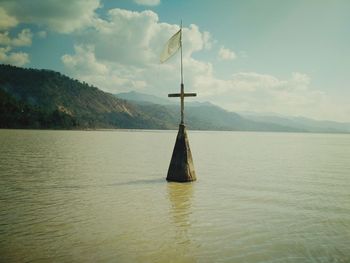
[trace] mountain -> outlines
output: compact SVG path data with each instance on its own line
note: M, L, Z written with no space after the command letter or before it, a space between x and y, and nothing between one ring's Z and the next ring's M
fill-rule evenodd
M309 118L301 117L286 116L273 114L260 114L249 112L242 113L239 114L247 119L254 121L261 122L267 122L285 126L302 129L309 132L330 133L350 133L350 123L345 123L332 121L328 121L314 120Z
M330 121L320 121L302 117L298 117L284 116L280 114L260 114L253 112L242 112L236 113L227 111L209 102L186 102L186 119L192 129L217 130L232 130L255 131L270 131L293 132L310 132L333 133L350 133L350 123L345 123ZM176 120L179 112L178 102L174 103L172 101L159 98L155 96L132 91L127 93L122 93L123 98L139 105L149 105L142 110L148 111L148 108L156 108L149 106L155 103L163 106L157 106L159 111L163 112L167 110L173 123L175 118ZM120 97L121 93L114 95ZM158 114L155 112L149 114Z
M233 112L229 112L209 102L186 102L185 113L185 122L190 129L203 130L228 130L243 131L276 131L285 132L289 131L298 132L303 132L304 130L298 128L294 128L282 125L265 122L258 122L246 119ZM155 96L131 91L133 92L115 94L116 97L125 99L137 105L144 112L158 119L166 120L168 128L176 128L179 121L180 110L178 101L172 102Z
M57 128L62 129L109 128L173 129L177 129L179 121L179 109L177 101L169 104L166 99L161 99L154 96L134 93L128 93L128 97L118 98L112 94L106 93L86 83L82 83L56 72L48 70L27 69L6 65L0 65L0 128ZM196 103L186 103L188 111L186 115L189 128L203 130L264 130L283 131L292 130L287 127L254 122L243 118L236 114L228 112L209 103Z
M149 129L177 129L180 116L179 101L161 98L151 95L134 92L113 95L102 91L95 87L50 70L27 69L6 65L0 65L0 128L29 128L52 129L83 129L106 128ZM243 115L227 111L208 102L186 102L185 113L185 121L188 128L199 130L267 131L292 132L350 132L350 124L343 124L335 122L321 122L303 118L294 119L278 117Z
M0 65L0 127L3 128L117 128L166 128L157 120L150 116L143 113L135 106L110 94L104 92L95 87L75 80L56 72L48 70L27 69L6 65Z
M160 98L156 96L148 94L136 92L134 91L129 91L131 92L127 92L115 94L116 97L122 99L127 100L131 102L136 102L139 104L154 104L165 105L174 104L174 101L173 101L166 99Z
M178 105L178 102L179 98L177 99L172 99L162 98L152 95L134 91L129 91L131 92L126 92L114 94L117 98L123 99L140 105L141 104L145 105L149 104L168 105ZM186 107L210 105L214 105L212 103L208 102L186 101Z

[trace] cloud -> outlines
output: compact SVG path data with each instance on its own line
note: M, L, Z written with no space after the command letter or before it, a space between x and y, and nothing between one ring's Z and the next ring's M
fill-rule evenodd
M232 75L231 78L225 80L217 78L212 74L200 75L194 78L193 86L196 92L205 99L209 100L231 111L242 111L273 112L287 115L300 116L307 116L318 119L324 119L336 116L340 116L341 111L334 110L338 107L325 93L311 87L311 80L308 75L296 72L291 74L290 78L281 79L271 75L252 72L240 72ZM328 111L332 109L332 114Z
M6 12L1 6L0 9L0 30L3 29L8 29L12 27L14 27L18 24L18 20L14 17L13 16L9 16Z
M113 9L108 12L108 17L95 19L89 30L80 33L76 41L75 50L70 54L66 54L61 58L67 74L97 86L106 91L113 93L135 90L162 96L179 90L180 74L180 62L179 53L163 64L159 64L159 55L166 41L179 29L178 25L159 22L158 14L148 10L140 12L119 9ZM196 25L191 25L183 29L183 55L185 87L187 91L196 91L199 95L198 99L211 101L231 111L275 112L288 115L301 115L322 119L322 116L330 116L330 108L334 109L332 116L336 116L335 103L328 98L325 93L312 88L310 76L299 72L291 73L290 77L280 78L272 75L253 72L237 72L226 78L220 78L216 76L215 68L212 63L199 60L192 55L198 52L204 52L211 47L213 41L209 33L203 31ZM222 58L233 59L234 52L222 46Z
M99 87L109 92L114 93L131 90L138 90L163 96L170 92L175 92L179 89L180 73L180 67L179 54L163 64L159 64L159 55L166 41L178 30L179 26L160 22L157 14L151 11L136 12L120 9L111 9L106 19L98 18L90 30L81 35L76 46L74 54L67 54L62 57L62 61L68 74ZM320 108L319 103L324 100L324 94L310 88L310 77L305 74L296 72L286 79L281 79L271 75L252 72L239 72L226 79L216 77L214 67L211 63L198 60L193 57L193 53L204 51L210 47L212 41L209 33L201 31L197 25L191 25L183 29L183 56L185 85L187 91L196 91L199 95L199 99L213 101L229 110L236 111L250 110L276 112L295 115L305 112L316 115L313 109ZM222 58L233 59L235 53L227 48L221 47Z
M205 30L202 34L202 39L204 43L203 42L205 50L210 50L212 48L213 44L213 42L214 42L210 33L206 31Z
M13 51L13 48L16 47L30 46L32 43L32 34L30 29L24 29L12 38L7 31L0 32L0 63L9 64L17 66L22 66L29 63L29 56L27 53L20 51Z
M31 29L23 29L15 38L11 38L9 35L9 32L0 32L0 45L7 46L15 46L19 47L24 46L30 46L32 43L32 36L33 36L30 30Z
M92 46L82 46L76 45L74 48L76 54L72 56L70 55L63 55L62 60L65 65L68 69L72 69L76 70L76 73L81 74L88 74L92 72L99 75L104 74L108 71L108 70L107 66L101 63L97 62L95 56L94 51L94 47Z
M130 76L135 70L129 70L122 65L105 62L104 64L96 60L94 46L85 46L75 45L75 55L67 55L62 56L62 61L69 72L74 72L74 76L91 84L104 88L104 90L112 93L116 93L116 88L120 91L126 91L132 89L142 89L146 85L144 81L135 79L135 75L132 79Z
M198 26L194 24L191 24L188 28L184 27L183 30L183 37L184 57L191 57L194 52L196 52L200 51L204 49L211 49L212 45L212 39L210 33L206 31L202 32L200 31Z
M95 11L100 5L100 0L74 0L76 1L64 0L60 1L54 0L30 0L32 1L24 0L18 0L14 1L6 0L2 0L2 7L0 10L0 18L4 17L4 14L13 19L9 26L9 22L1 22L0 26L7 27L17 24L17 21L25 23L30 23L49 28L50 29L62 33L70 33L78 29L91 25L95 18Z
M222 60L232 60L236 58L237 57L235 53L231 50L227 48L225 48L222 46L219 51L218 54L219 59Z
M134 2L140 5L153 6L159 5L161 1L159 0L134 0Z
M38 33L37 31L37 36L42 39L45 39L47 36L47 32L45 31L39 31Z
M149 10L138 12L120 9L110 9L106 19L96 19L92 28L81 34L76 44L75 54L67 54L62 57L62 61L65 66L67 73L85 81L89 81L103 89L114 93L129 89L146 89L150 92L166 92L177 88L180 73L179 60L179 55L172 58L165 64L159 65L159 56L167 40L178 30L179 26L160 22L157 14ZM195 71L201 63L192 59L192 54L209 48L212 36L207 32L201 32L196 24L183 28L184 63ZM104 64L107 70L102 72L93 68L99 68ZM90 68L86 68L86 64L95 65Z
M105 20L100 18L94 25L94 30L92 30L83 36L79 42L93 44L95 45L96 56L100 59L125 64L144 65L155 59L155 55L154 50L152 50L154 39L158 39L162 37L162 30L157 26L158 18L157 14L151 11L134 12L121 9L113 9L108 11L108 18Z
M86 44L86 43L95 45L95 52L98 59L117 62L123 64L139 66L146 66L150 64L159 62L159 55L166 41L179 29L179 25L173 25L165 23L159 23L159 19L157 14L149 10L139 12L135 12L116 8L109 10L107 19L100 19L96 20L91 30L84 35L81 36L80 43ZM207 32L200 32L198 26L194 25L188 27L183 29L183 38L184 56L189 57L194 53L210 46L210 34Z
M10 53L11 49L10 47L5 47L7 48L0 47L0 62L4 64L9 64L17 66L22 66L28 63L29 63L29 56L27 53L21 52L11 52Z

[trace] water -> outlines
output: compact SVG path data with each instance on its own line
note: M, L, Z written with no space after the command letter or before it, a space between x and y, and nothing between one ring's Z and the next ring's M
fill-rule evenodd
M165 178L176 136L176 131L57 131L0 130L0 262L350 262L350 135L270 133L212 132L190 132L189 135L198 181L190 184L166 183Z

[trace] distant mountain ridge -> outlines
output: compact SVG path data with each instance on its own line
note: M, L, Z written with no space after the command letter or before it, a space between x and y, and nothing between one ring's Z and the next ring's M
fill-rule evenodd
M309 132L330 133L350 133L350 123L345 123L332 121L318 120L314 120L309 118L301 117L285 116L279 115L265 114L267 115L262 114L248 113L240 113L240 115L247 119L260 122L267 122L276 124L283 125L290 127L299 128Z
M186 102L186 108L192 108L186 112L189 117L202 117L202 128L213 129L235 130L238 125L239 129L248 130L273 131L309 132L342 133L350 133L350 123L344 123L332 121L321 121L303 117L284 116L279 114L260 114L253 112L241 112L239 113L229 112L209 102ZM155 96L132 91L131 92L115 94L118 97L141 104L159 104L169 109L174 110L174 105L178 103L165 103L168 102L172 102ZM197 110L192 107L201 107ZM216 124L216 127L207 123ZM151 101L147 99L151 97ZM177 106L176 110L179 110ZM254 122L249 122L250 120Z
M235 113L227 111L209 102L186 102L185 111L185 120L186 124L190 129L203 130L218 130L253 131L274 131L285 132L289 131L298 132L302 132L303 130L297 128L293 128L277 124L266 123L253 121L246 119ZM152 95L131 91L131 92L115 94L116 98L122 98L139 106L140 109L150 115L155 116L161 119L167 119L172 125L170 126L176 128L179 121L180 110L178 101L174 102Z
M48 70L28 69L0 64L0 128L76 129L116 128L139 129L177 129L179 121L179 105L178 101L135 92L112 95L86 83L75 80L54 71ZM293 132L306 132L321 131L309 125L312 121L306 121L302 126L300 121L297 123L278 121L271 119L261 119L250 116L242 116L236 113L227 111L208 102L186 102L185 119L188 128L199 130L266 131ZM349 132L341 124L333 122L333 129L322 129L321 132Z
M156 96L148 94L136 92L137 91L129 91L131 92L127 92L115 94L116 97L122 99L127 100L132 102L136 102L140 104L154 104L165 105L174 104L174 102L170 100L166 99L160 98Z

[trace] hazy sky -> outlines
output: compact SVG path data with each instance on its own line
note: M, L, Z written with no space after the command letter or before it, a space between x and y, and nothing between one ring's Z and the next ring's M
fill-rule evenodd
M233 111L272 112L282 114L345 121L350 121L350 1L324 0L245 0L239 1L225 0L75 0L0 0L0 62L27 67L53 69L64 73L71 77L93 84L103 90L114 93L134 90L165 97L168 92L178 92L180 79L179 53L163 65L159 63L159 56L165 43L178 29L181 18L184 26L183 38L185 90L198 92L198 100L209 101Z

